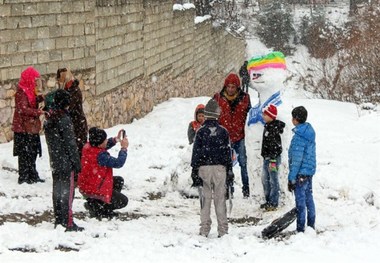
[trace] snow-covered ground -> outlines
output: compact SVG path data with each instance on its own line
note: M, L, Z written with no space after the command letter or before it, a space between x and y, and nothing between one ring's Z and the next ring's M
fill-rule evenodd
M124 177L127 186L123 190L131 202L122 210L120 219L98 221L89 217L83 206L84 201L78 191L73 205L74 217L77 224L86 228L84 232L65 232L62 227L54 228L52 221L52 182L45 137L41 136L44 155L37 160L37 168L45 183L32 185L17 185L17 158L12 156L13 142L0 145L0 262L24 262L28 261L49 262L257 262L346 262L378 262L380 257L380 175L380 109L362 111L354 104L315 99L290 80L285 86L282 97L284 103L279 108L279 118L287 124L283 139L283 162L280 170L281 192L281 208L274 212L263 212L258 208L262 201L260 142L262 134L254 127L246 127L246 140L252 198L242 199L240 171L238 166L234 168L236 179L235 195L229 226L229 234L221 238L217 238L215 215L212 211L213 223L210 236L206 238L199 236L199 199L186 197L196 195L196 190L190 188L190 170L189 163L192 149L187 140L187 127L193 117L196 104L208 102L208 97L187 98L173 98L155 107L153 111L145 117L130 124L121 124L106 130L109 136L116 136L119 129L124 128L130 141L127 162L123 168L114 170L114 174ZM309 111L308 121L314 126L317 136L317 172L314 178L314 193L317 213L316 230L307 229L305 233L290 236L280 239L263 240L260 236L262 231L271 221L294 207L294 196L286 191L287 177L287 152L292 134L291 113L292 107L304 105ZM248 42L247 57L267 53L267 49L257 41ZM289 59L303 63L304 52ZM257 94L250 89L252 104L257 103ZM116 156L120 146L115 146L110 153ZM288 62L290 75L297 71ZM295 222L287 230L295 230Z
M38 170L45 183L32 185L17 185L17 174L3 168L17 168L17 159L11 155L13 142L0 145L0 208L2 221L7 218L0 228L0 261L5 262L22 262L28 260L42 262L100 262L116 260L126 262L272 262L279 259L283 262L330 262L338 260L344 262L378 262L380 235L380 181L379 176L380 150L380 118L379 111L360 112L354 104L314 99L304 99L300 93L290 90L284 92L281 112L288 129L283 142L285 150L289 146L291 124L289 115L293 106L304 105L309 111L309 120L317 132L317 157L318 167L314 182L314 189L317 212L317 232L308 229L304 234L294 235L284 239L264 241L260 236L262 229L274 219L294 206L293 196L285 190L287 176L285 159L281 174L282 206L277 212L260 212L259 205L262 201L262 189L260 179L260 167L252 167L254 163L260 163L258 150L252 145L261 138L261 134L252 134L247 127L247 142L250 170L252 197L247 200L242 198L240 177L236 176L236 191L232 213L229 234L222 238L217 238L216 219L209 238L198 236L199 212L199 199L184 198L183 193L191 193L189 180L190 174L189 162L191 149L187 141L186 129L197 103L207 103L207 97L185 99L174 98L159 105L147 116L130 124L120 125L106 130L109 136L114 136L121 127L126 129L130 144L127 162L123 168L114 171L125 178L127 188L122 191L130 198L130 204L120 211L124 213L122 220L118 219L98 221L88 217L83 206L84 201L77 192L73 208L78 225L85 227L86 231L77 233L66 233L63 228L54 229L53 223L48 220L33 223L26 218L9 222L13 213L40 215L47 211L49 215L52 209L50 168L45 139L42 135L43 157L38 160ZM295 230L294 222L287 230ZM261 219L255 225L253 217ZM117 147L111 153L117 155ZM235 173L240 174L237 166Z

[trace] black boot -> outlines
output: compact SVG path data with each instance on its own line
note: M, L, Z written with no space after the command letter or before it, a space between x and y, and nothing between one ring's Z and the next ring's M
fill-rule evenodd
M89 211L89 217L92 218L96 218L99 220L101 220L102 216L102 206L100 205L98 200L92 198L88 198L86 203L85 201L84 205L85 209Z
M65 231L66 232L80 232L84 230L84 228L82 227L80 227L74 223L73 224L71 227L67 227Z
M250 196L250 191L249 186L243 186L242 191L244 199L245 198L249 198Z

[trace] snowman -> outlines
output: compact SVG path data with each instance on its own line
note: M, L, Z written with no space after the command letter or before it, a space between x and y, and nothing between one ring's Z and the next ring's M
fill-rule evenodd
M282 104L281 94L285 87L284 83L286 79L286 67L285 56L280 52L271 52L271 53L261 56L252 57L248 62L247 68L251 79L251 86L257 93L257 101L252 97L252 107L249 112L247 122L248 126L247 139L247 151L249 162L249 171L253 171L253 193L257 193L257 198L263 198L263 192L261 180L263 160L261 156L262 132L265 124L262 116L262 112L264 108L271 104L275 105L278 109L278 118L282 120L287 117L282 117L280 104ZM282 168L286 162L286 156L284 156L286 147L283 147L282 162ZM284 175L286 169L281 169Z

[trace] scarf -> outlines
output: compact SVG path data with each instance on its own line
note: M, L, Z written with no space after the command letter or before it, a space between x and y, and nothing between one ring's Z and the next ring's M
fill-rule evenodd
M35 79L40 77L40 75L38 71L32 67L28 67L28 68L24 70L21 74L21 76L18 85L21 90L25 93L32 108L36 108L36 103L37 105L36 98L36 84Z

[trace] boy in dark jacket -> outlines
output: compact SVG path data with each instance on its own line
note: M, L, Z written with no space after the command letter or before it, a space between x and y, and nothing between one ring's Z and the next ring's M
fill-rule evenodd
M204 204L201 208L201 214L200 235L207 237L210 231L211 227L210 209L212 199L214 199L214 203L218 224L218 233L220 237L228 233L228 225L226 207L226 180L227 174L231 175L227 179L227 183L234 179L232 173L226 173L232 169L231 152L229 136L228 131L218 123L218 118L220 114L220 109L216 101L211 99L207 104L204 111L206 120L196 134L193 149L191 165L194 169L199 169L199 179L200 185L203 181L203 190Z
M120 130L117 137L107 139L107 135L104 130L93 127L89 129L89 142L83 147L81 162L83 166L78 178L78 186L80 191L87 199L85 206L89 211L91 217L95 217L99 219L104 218L112 218L118 215L114 210L125 207L128 203L128 199L121 191L124 184L124 179L120 176L113 176L113 168L122 168L127 158L127 150L129 143L126 137L122 138L122 134L123 130ZM115 146L117 142L120 142L121 148L117 158L111 156L107 150Z
M263 134L262 144L261 155L264 159L263 164L263 168L262 181L264 192L266 202L259 207L268 211L272 211L277 209L279 201L279 188L278 169L281 162L282 144L280 135L282 134L285 126L285 123L277 119L277 107L271 104L263 109L263 118L265 122Z
M66 231L82 231L84 228L77 226L73 221L72 204L74 196L74 175L81 170L80 159L78 152L72 123L67 111L70 101L70 97L69 93L63 90L58 90L54 96L54 108L50 111L44 124L45 133L50 159L50 164L52 172L53 182L53 203L55 222L55 226L60 225L66 227Z
M288 154L289 164L288 189L290 192L294 191L297 211L297 232L304 232L305 228L305 224L306 210L307 212L307 226L315 229L315 221L316 215L312 189L312 179L316 169L316 153L315 132L311 124L306 122L307 118L307 111L302 105L293 109L292 114L292 123L296 126L293 130L294 134L290 145Z

